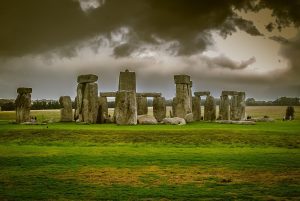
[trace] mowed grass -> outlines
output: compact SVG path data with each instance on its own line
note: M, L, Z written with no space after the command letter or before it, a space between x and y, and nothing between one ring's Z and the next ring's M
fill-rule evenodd
M15 118L13 112L0 112L0 178L0 200L300 200L300 137L300 120L290 121L284 121L278 120L272 123L259 123L255 125L227 125L214 123L198 122L182 126L159 125L153 126L140 125L134 126L118 126L113 124L95 125L78 125L74 123L57 123L45 125L21 125L9 124L7 120ZM252 116L262 116L267 115L277 119L281 119L286 107L248 107L246 112L252 111ZM59 111L32 111L39 118L52 119L59 119ZM300 108L296 107L296 118Z

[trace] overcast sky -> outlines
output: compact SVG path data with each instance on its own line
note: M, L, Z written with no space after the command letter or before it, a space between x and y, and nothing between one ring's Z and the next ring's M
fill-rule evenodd
M99 91L117 91L119 72L128 69L137 73L137 91L142 92L162 92L163 96L170 98L175 95L174 74L189 74L193 82L193 91L211 91L215 97L219 97L222 90L234 90L245 91L247 97L269 100L283 96L300 97L300 0L266 0L261 2L256 0L109 0L8 0L0 3L0 98L15 98L17 87L33 87L32 99L56 99L63 95L69 95L74 98L76 94L76 77L81 74L95 74L99 76Z

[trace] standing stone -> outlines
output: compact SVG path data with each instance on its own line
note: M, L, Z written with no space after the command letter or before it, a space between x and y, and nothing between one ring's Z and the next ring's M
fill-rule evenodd
M81 122L92 123L96 123L97 121L98 109L98 87L97 83L93 83L98 80L98 76L89 74L87 75L80 75L77 80L78 82L77 91L76 104L75 119Z
M219 112L219 116L221 120L230 120L230 103L228 95L223 95L221 96L220 97L220 101Z
M119 125L133 125L137 124L137 109L136 98L136 94L134 91L130 90L129 91L121 90L123 91L118 91L116 95L115 108L115 115L116 123Z
M18 95L15 102L16 106L16 122L18 123L29 122L30 120L30 114L31 102L31 98L32 88L18 88L17 91Z
M135 97L137 98L137 114L140 115L146 115L148 113L148 109L147 98L148 97L140 96Z
M200 100L201 101L200 97L195 96L193 97L192 98L192 109L193 117L194 121L200 121L201 119L201 104Z
M176 97L174 98L173 99L172 107L173 111L173 115L177 117L185 118L185 117L187 114L192 112L192 105L191 96L192 98L191 91L191 86L190 76L186 75L176 75L175 74L174 79L176 86Z
M136 77L135 72L129 72L129 70L125 70L125 72L120 72L119 81L119 91L124 90L129 90L129 91L131 90L135 92L136 92Z
M153 114L157 121L160 122L166 117L166 102L164 97L154 97L153 100Z
M244 120L245 118L245 104L246 106L245 99L245 92L238 92L237 103L237 119L240 120Z
M240 120L238 116L238 94L237 96L236 94L232 96L230 102L230 120L236 120L234 121Z
M70 96L61 96L59 100L60 105L63 107L60 112L61 114L61 121L64 122L69 122L73 121L72 106L72 102Z
M214 97L210 96L207 96L205 103L204 110L204 120L207 121L215 121L216 119L216 105Z
M108 112L108 108L107 97L100 96L98 99L98 108L97 123L106 123L106 120L109 119Z

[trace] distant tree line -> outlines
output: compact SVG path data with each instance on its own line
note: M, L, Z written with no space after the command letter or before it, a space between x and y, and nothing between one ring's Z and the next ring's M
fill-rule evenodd
M294 97L296 98L285 97L281 97L273 101L257 101L253 98L248 98L246 101L246 105L249 106L300 106L300 98Z
M248 98L246 101L246 105L249 106L300 106L300 98L281 97L273 101L258 101L253 98ZM60 109L61 107L58 100L33 100L32 103L31 109L34 110L57 109ZM0 99L0 106L2 111L11 111L15 110L15 103L13 99ZM115 106L115 102L113 101L108 101L108 107L110 108L114 108ZM165 101L167 106L172 106L172 99L169 99ZM149 98L148 101L148 106L151 107L153 106L153 99ZM74 110L75 106L75 102L73 101L72 101L72 107ZM201 99L201 104L204 105L205 99ZM216 99L216 104L219 105L219 99Z

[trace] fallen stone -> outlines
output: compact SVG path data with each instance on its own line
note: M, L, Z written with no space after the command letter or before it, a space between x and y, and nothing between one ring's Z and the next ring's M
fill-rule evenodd
M257 123L253 121L239 121L225 120L219 120L215 122L218 122L216 123L227 124L232 124L247 125L254 125Z
M156 119L152 116L148 115L139 115L137 118L137 120L138 124L149 125L154 125L158 123Z
M194 121L193 114L194 113L189 113L185 116L184 120L185 118L186 123L190 123Z
M176 125L185 125L186 123L185 119L178 117L174 117L172 118L164 118L162 122L165 124Z
M81 84L82 83L92 83L97 81L98 80L98 76L96 75L91 74L88 74L84 75L79 75L77 79L77 82Z
M272 122L276 121L272 118L267 118L261 117L263 118L252 118L251 121L258 122Z

